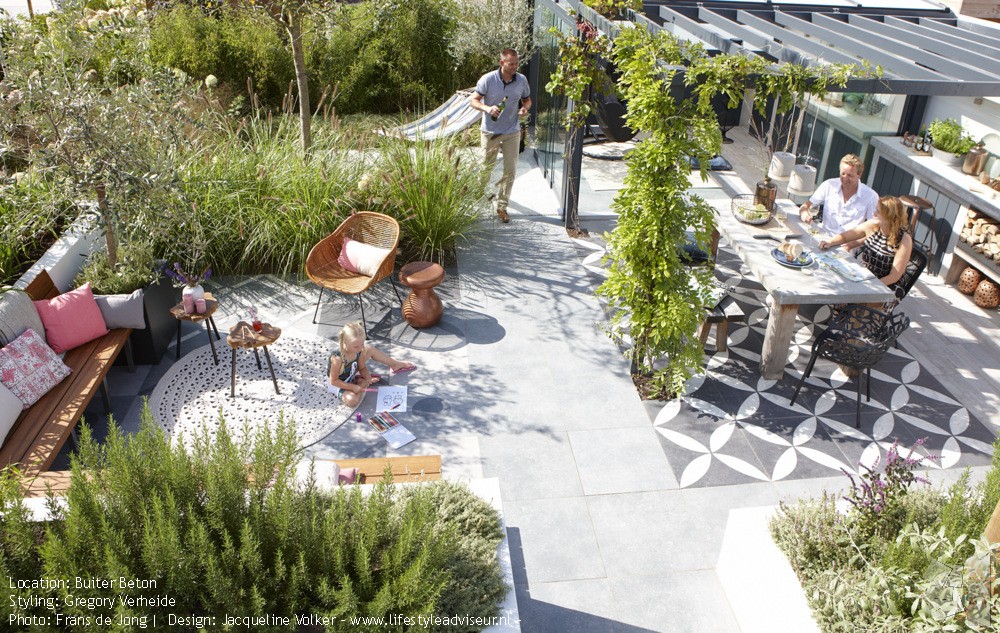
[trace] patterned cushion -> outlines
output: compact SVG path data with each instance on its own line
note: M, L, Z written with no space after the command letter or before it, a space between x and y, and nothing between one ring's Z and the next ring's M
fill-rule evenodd
M10 343L23 333L26 329L31 328L44 340L44 327L37 311L29 295L23 291L12 290L0 294L0 345Z
M22 408L28 408L72 372L30 327L20 336L8 345L0 350L0 382L8 388L23 403Z
M108 333L103 317L94 297L89 282L81 287L62 294L50 300L34 301L35 306L45 328L48 345L58 354L98 338Z
M347 270L368 276L374 277L385 258L390 254L390 250L369 245L345 237L338 259L338 264Z

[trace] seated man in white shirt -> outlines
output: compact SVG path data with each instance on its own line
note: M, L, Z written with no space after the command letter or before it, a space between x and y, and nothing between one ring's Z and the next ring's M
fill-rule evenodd
M860 181L864 168L864 162L854 154L847 154L840 160L840 178L832 178L823 182L806 202L799 209L800 218L807 223L811 223L815 214L811 210L814 205L823 204L823 224L824 232L835 235L856 227L873 216L878 202L878 195L874 190ZM857 244L845 244L845 249L853 248Z

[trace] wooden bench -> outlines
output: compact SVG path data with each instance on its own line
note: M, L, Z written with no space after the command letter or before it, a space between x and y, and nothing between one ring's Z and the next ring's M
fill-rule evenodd
M441 455L428 455L426 456L408 456L381 458L341 459L333 460L343 469L358 468L358 483L375 484L382 480L386 465L390 465L394 483L410 483L437 480L441 480ZM63 495L69 487L71 474L69 471L49 471L35 473L24 481L26 497L45 497L49 488L57 496Z
M373 484L381 481L387 465L391 468L394 483L420 482L441 479L441 455L429 455L427 456L408 456L379 458L339 459L335 460L341 469L358 468L358 483Z
M742 310L731 295L726 295L715 308L706 311L706 319L701 329L700 340L703 348L707 340L712 324L716 324L716 350L722 353L728 349L727 339L729 323L745 321L746 317Z
M26 479L25 484L32 487L31 478L48 469L69 437L75 435L76 426L84 411L98 390L102 392L105 408L110 412L110 401L107 390L106 375L121 351L125 348L130 371L135 371L128 342L131 328L112 329L104 336L67 351L62 361L72 370L69 375L28 409L23 411L8 434L0 450L0 465L17 464ZM52 299L60 294L47 272L43 271L27 286L26 291L33 300Z

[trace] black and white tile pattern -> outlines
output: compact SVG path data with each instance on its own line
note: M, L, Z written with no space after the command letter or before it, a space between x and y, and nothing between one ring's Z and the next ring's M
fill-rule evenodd
M789 401L807 363L815 333L822 330L830 314L829 307L802 307L783 380L763 380L758 368L767 320L766 293L734 254L722 249L715 273L722 282L736 287L733 295L747 316L747 322L730 324L728 352L717 352L711 339L706 346L705 373L692 379L683 398L647 404L663 449L682 488L829 476L842 470L856 474L860 464L874 465L894 441L898 441L905 456L919 438L927 438L923 446L914 448L922 466L931 469L960 467L988 464L997 430L980 423L905 351L905 333L900 348L891 350L871 371L871 401L862 393L860 430L855 428L856 378L849 378L834 364L820 359L793 406ZM597 240L578 240L579 252L595 284L603 280L603 245ZM897 310L906 311L906 301Z

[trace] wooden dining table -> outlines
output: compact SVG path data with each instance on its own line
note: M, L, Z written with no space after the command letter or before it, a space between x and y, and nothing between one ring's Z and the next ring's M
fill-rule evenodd
M790 268L779 263L771 254L788 235L796 236L788 240L802 244L804 251L814 256L819 255L818 241L832 237L821 233L815 236L809 234L807 225L800 220L797 205L788 199L777 200L777 207L788 214L783 224L772 218L766 225L756 226L739 222L732 213L730 200L708 200L715 210L718 230L728 241L730 246L764 287L771 299L760 363L760 373L765 379L780 380L783 376L793 338L795 321L800 306L845 303L857 303L879 307L894 297L893 292L866 269L848 264L860 272L860 279L852 280L817 262L805 269ZM826 252L848 263L852 257L843 248L837 247ZM768 235L768 239L759 239L760 235Z

